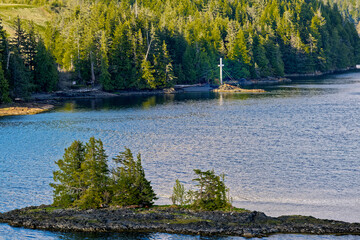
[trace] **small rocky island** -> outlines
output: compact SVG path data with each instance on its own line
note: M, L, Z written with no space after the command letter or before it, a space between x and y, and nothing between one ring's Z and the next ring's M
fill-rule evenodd
M55 182L49 185L54 188L53 204L19 209L0 214L0 223L7 223L12 226L66 232L74 231L91 232L157 232L202 235L224 235L250 237L260 237L280 233L325 234L355 234L360 235L360 223L349 223L337 221L317 219L313 217L295 216L270 217L261 212L250 211L233 207L230 200L224 174L216 175L214 170L203 171L199 169L194 169L196 188L187 191L182 183L177 179L170 199L174 205L168 206L157 206L153 204L157 198L150 181L146 179L144 170L141 164L141 154L135 159L130 149L126 148L114 158L115 168L108 170L107 157L101 140L91 137L87 143L76 140L66 149L62 159L55 162L60 169L53 172Z
M360 235L360 223L349 223L337 221L317 219L313 217L297 216L283 216L275 218L267 216L261 212L234 209L234 211L196 211L176 207L160 206L155 206L151 208L109 208L85 210L56 208L49 206L43 205L38 207L29 207L4 213L0 213L0 222L7 223L12 226L55 231L111 232L159 232L183 234L218 235L224 235L248 237L261 237L273 234L282 233L317 234L333 234L340 235L347 234Z

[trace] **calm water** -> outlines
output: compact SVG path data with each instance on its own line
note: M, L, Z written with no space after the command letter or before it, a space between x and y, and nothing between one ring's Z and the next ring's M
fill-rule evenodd
M224 173L235 206L262 211L271 216L298 214L360 223L360 73L349 73L316 80L300 80L288 85L268 87L268 93L259 95L213 94L208 93L192 94L123 97L114 99L70 101L54 111L38 115L6 117L0 118L0 212L31 205L48 204L52 202L52 189L48 186L52 179L52 171L56 170L55 160L61 158L64 150L75 139L86 141L92 136L102 139L109 156L113 157L126 146L134 152L141 152L146 175L159 197L158 204L170 203L169 199L175 180L180 179L188 189L192 187L193 169L198 168L204 170L213 169L218 173ZM167 234L126 234L92 235L61 233L13 228L0 223L0 239L243 239L239 238L201 238L197 236L190 236ZM277 235L263 239L360 239L355 236L335 237L331 236Z

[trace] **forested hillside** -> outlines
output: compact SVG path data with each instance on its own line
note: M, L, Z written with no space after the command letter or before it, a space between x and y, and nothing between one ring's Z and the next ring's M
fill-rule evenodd
M328 3L333 5L336 4L339 10L344 17L348 19L355 24L357 29L358 33L360 33L360 22L359 24L360 18L360 0L324 0L324 2Z
M51 59L53 56L62 72L71 72L74 79L81 84L100 84L106 90L129 89L150 89L163 88L176 84L206 82L216 82L218 77L218 61L221 56L224 60L227 77L233 79L262 77L298 73L305 73L343 69L359 62L360 44L359 38L353 23L347 17L342 17L336 5L328 4L315 0L159 0L128 0L120 1L112 0L96 1L74 0L52 1L41 0L37 1L24 1L20 0L16 3L29 3L47 6L54 16L44 31L44 43ZM38 82L35 72L36 66L29 63L27 51L20 52L18 62L25 63L26 71L32 75L30 82L36 87L32 90L49 90ZM10 89L15 89L14 73L6 71ZM2 50L2 68L8 70L6 62L6 50ZM41 38L37 37L39 45L43 45ZM17 92L13 90L11 95L16 96ZM16 59L14 53L10 59Z

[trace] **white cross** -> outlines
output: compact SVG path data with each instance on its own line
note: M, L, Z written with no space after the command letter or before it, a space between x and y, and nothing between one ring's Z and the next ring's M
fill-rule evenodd
M222 58L220 58L220 64L218 65L220 68L220 84L222 85L223 84L222 75L222 66L223 68L224 64L222 64Z

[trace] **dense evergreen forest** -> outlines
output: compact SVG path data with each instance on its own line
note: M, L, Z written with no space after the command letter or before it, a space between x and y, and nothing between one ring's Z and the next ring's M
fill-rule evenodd
M153 89L169 87L175 84L188 84L202 82L218 82L218 61L221 56L224 60L226 75L229 79L252 78L308 73L346 68L360 62L360 41L352 19L357 18L357 8L348 15L341 15L336 1L300 0L114 0L93 1L89 0L37 1L11 0L6 2L44 5L53 13L53 17L40 37L28 23L25 31L19 18L14 24L15 36L10 38L1 28L0 36L1 44L0 48L1 60L0 78L1 84L1 101L7 101L9 97L26 97L32 91L51 91L55 89L57 80L57 73L71 73L73 80L82 85L101 85L104 90L133 89Z
M358 32L360 33L360 0L324 0L325 3L329 3L333 5L336 4L342 15L350 21L354 23L356 26Z

